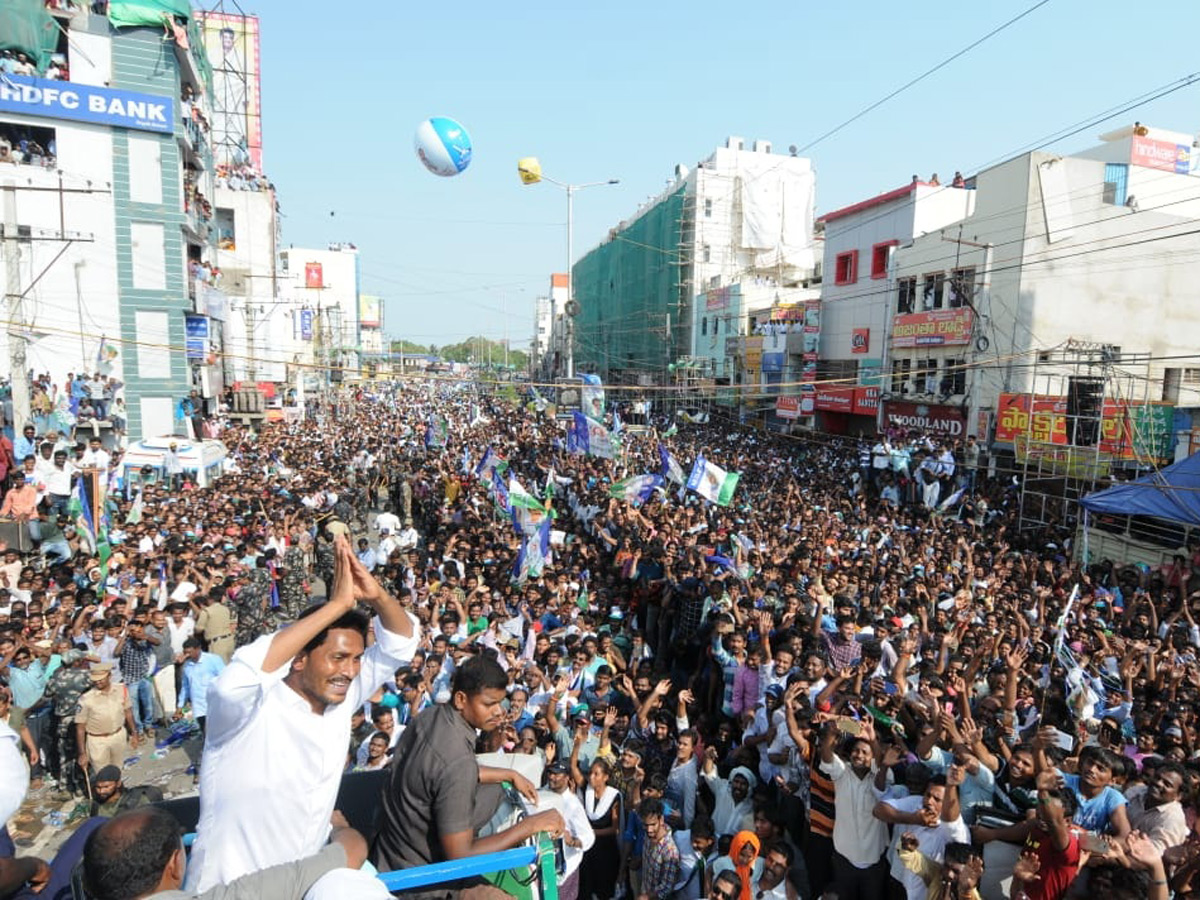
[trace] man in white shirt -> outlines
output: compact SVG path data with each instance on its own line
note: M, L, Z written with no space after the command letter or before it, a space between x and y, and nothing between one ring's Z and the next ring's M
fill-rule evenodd
M384 512L377 515L374 525L375 529L381 534L386 532L393 534L399 532L402 523L399 517L393 513L389 512Z
M831 777L835 788L835 815L833 837L835 853L833 863L835 890L840 900L867 900L885 895L886 865L882 859L887 846L887 827L872 814L882 795L887 770L876 766L877 748L872 724L869 719L847 725L858 729L849 746L849 766L833 750L844 730L831 721L824 725L819 748L821 769Z
M58 450L53 453L53 463L47 468L43 469L43 477L47 490L50 515L66 515L71 494L73 477L78 470L67 458L67 453L63 450Z
M201 771L201 812L187 878L189 890L202 890L263 868L311 855L327 841L344 763L352 714L408 661L416 650L420 632L416 621L361 566L344 536L335 540L336 569L330 601L306 611L295 623L240 648L222 674L209 687L204 766ZM367 618L355 609L357 599L374 609L375 644L366 649ZM351 896L323 891L319 882L309 894L310 899Z
M946 775L934 775L922 795L883 800L876 804L873 815L885 824L895 826L893 842L888 851L891 876L905 887L908 900L924 900L929 889L918 874L905 866L898 856L900 842L905 834L912 834L918 839L918 850L933 863L942 864L946 844L957 842L970 843L970 834L961 816L958 787L966 777L964 767L952 765Z
M563 835L565 868L559 882L559 896L564 897L578 896L579 869L583 856L595 843L595 834L581 801L571 789L567 763L557 758L547 769L549 790L558 796L559 809L565 826Z
M80 465L84 468L96 468L106 472L111 464L111 455L102 448L99 436L94 436L89 439L88 447L80 457Z

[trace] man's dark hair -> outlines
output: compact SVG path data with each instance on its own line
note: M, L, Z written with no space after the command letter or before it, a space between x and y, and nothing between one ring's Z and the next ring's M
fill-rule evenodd
M1185 786L1187 776L1185 767L1180 763L1168 759L1159 765L1156 774L1159 776L1169 773L1177 775Z
M734 889L734 896L738 896L743 886L740 878L734 869L727 869L722 871L714 877L713 884L715 885L719 882L723 882L726 886Z
M316 635L299 652L306 655L310 654L324 643L330 631L343 629L356 631L362 638L365 645L370 624L370 619L366 614L354 608L345 613ZM301 612L297 618L298 621L316 613L325 604L317 604L309 607Z
M790 844L783 839L773 841L769 841L763 848L763 852L759 855L764 858L771 853L779 853L785 857L788 869L790 869L794 861L795 853Z
M182 646L184 650L195 648L202 648L202 642L197 638L191 636L186 638Z
M98 828L89 835L84 848L83 871L85 889L91 900L123 900L148 894L157 887L172 855L181 848L181 829L177 820L169 813L155 807L143 807L118 816Z
M979 857L978 853L969 843L957 842L952 842L945 845L944 852L944 864L966 864L974 857Z
M451 687L452 693L462 692L469 696L475 696L485 690L490 689L506 691L508 684L508 676L504 669L492 658L484 656L476 656L465 662L457 668L454 674Z
M700 815L693 820L691 831L692 837L706 838L710 839L715 838L715 827L712 821L708 816Z
M649 818L662 818L664 815L664 806L662 800L658 798L645 798L638 805L637 810L639 817L644 821Z

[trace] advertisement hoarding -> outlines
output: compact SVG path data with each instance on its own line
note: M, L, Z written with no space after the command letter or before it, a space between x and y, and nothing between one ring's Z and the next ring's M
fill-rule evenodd
M776 415L781 418L790 419L798 418L800 414L800 397L796 396L779 396L776 400Z
M1165 404L1130 403L1126 401L1109 399L1104 401L1101 412L1099 450L1113 458L1128 460L1151 458L1168 459L1173 457L1174 445L1173 420L1175 407ZM1066 446L1069 441L1067 402L1065 397L1009 393L1000 394L996 422L995 439L997 443L1014 444L1021 440L1030 444Z
M961 308L900 315L893 317L892 344L894 348L913 348L917 347L961 345L969 343L973 319L972 311L968 308Z
M1132 139L1130 161L1134 165L1179 174L1189 174L1195 170L1198 156L1190 145L1152 139L1135 135Z
M204 36L204 43L213 73L211 140L215 164L231 166L248 166L257 173L262 174L261 83L259 24L258 17L216 12L199 12Z
M310 262L305 264L304 270L305 284L305 289L320 289L324 287L323 280L323 268L322 263Z
M729 302L730 290L727 286L710 290L706 295L706 305L705 307L707 311L718 311L726 308Z
M380 297L362 294L359 298L359 322L361 326L371 328L380 328L382 323L382 301Z
M870 328L855 328L852 333L851 350L851 354L865 354L869 352L870 340Z
M816 388L814 405L817 410L844 413L851 413L853 409L854 386L820 386Z

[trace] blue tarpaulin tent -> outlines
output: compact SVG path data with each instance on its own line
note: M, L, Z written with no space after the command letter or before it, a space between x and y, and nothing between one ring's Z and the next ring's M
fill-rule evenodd
M1185 459L1135 480L1090 494L1081 500L1083 507L1092 514L1135 515L1156 517L1190 525L1200 525L1200 452Z

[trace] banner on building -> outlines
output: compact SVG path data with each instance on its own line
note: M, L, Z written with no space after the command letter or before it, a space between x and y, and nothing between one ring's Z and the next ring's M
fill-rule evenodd
M870 340L870 328L855 328L852 333L851 350L851 354L865 354L869 352Z
M207 357L209 339L211 334L209 318L200 315L185 315L185 357L191 361L202 361Z
M760 370L762 366L763 346L763 339L761 336L745 337L745 367L747 371L756 371Z
M855 388L851 386L818 386L815 393L814 405L817 410L844 413L852 413L854 404L854 394Z
M963 345L970 342L973 317L972 311L968 308L961 308L900 315L893 318L892 342L893 348L909 348L931 346Z
M203 30L205 50L212 67L213 80L211 138L214 161L219 165L249 165L257 174L262 172L261 81L259 26L258 17L218 12L197 12Z
M324 287L323 278L323 267L321 263L313 262L305 263L304 271L305 283L305 289L321 289Z
M174 131L174 101L168 97L6 73L0 80L0 112L121 127L169 134Z
M803 322L805 317L805 307L800 304L785 304L781 305L773 306L770 311L770 322Z
M1152 139L1135 135L1132 139L1130 161L1133 165L1181 174L1190 174L1196 170L1200 157L1190 145Z
M706 300L705 307L707 311L715 311L724 310L728 305L730 294L729 286L710 290L706 294Z
M1100 451L1114 459L1128 460L1149 459L1166 460L1174 457L1174 407L1168 404L1152 403L1134 403L1122 400L1108 399L1102 403L1099 442ZM1065 446L1070 442L1066 397L1008 393L1000 394L996 422L995 441L1006 445L1022 439L1030 444L1049 444Z
M369 328L381 328L382 318L381 312L382 306L382 298L375 296L360 294L359 301L359 322L361 326Z
M794 419L800 417L800 402L801 398L797 396L779 396L776 400L775 412L778 417L788 419Z
M300 336L302 340L309 341L313 340L313 320L314 314L313 310L303 309L299 311L298 318Z
M956 406L925 404L897 401L888 401L884 405L885 424L890 427L926 433L934 437L958 438L966 436L966 419L962 409Z
M856 415L868 415L874 417L878 412L881 389L877 386L859 386L855 388L852 412Z

